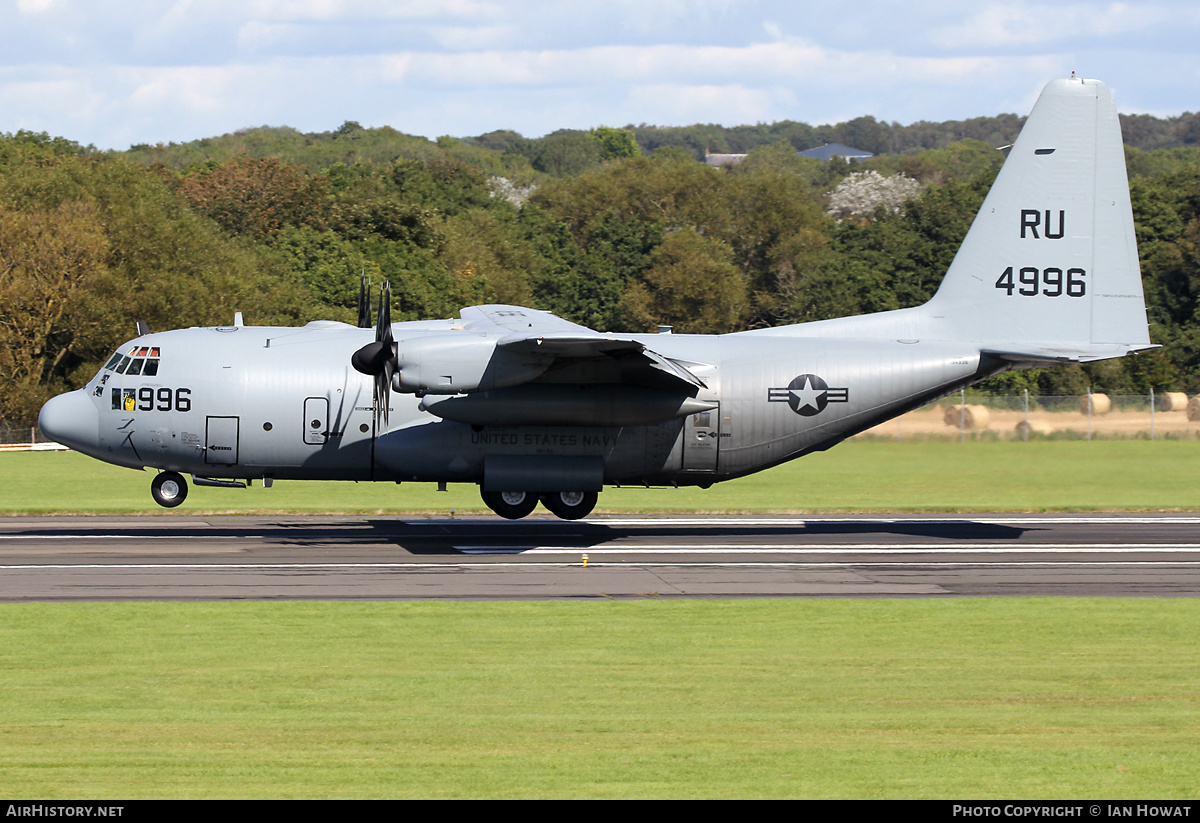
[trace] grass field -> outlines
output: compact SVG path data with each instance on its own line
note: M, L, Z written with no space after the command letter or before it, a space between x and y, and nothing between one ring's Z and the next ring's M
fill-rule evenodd
M1200 781L1200 599L999 599L325 603L301 602L5 604L0 612L0 793L14 799L462 797L467 798L1195 798ZM1200 509L1196 442L893 443L857 442L713 490L607 490L601 499L606 511L897 511ZM0 453L0 504L5 512L163 513L148 499L149 474L109 467L72 453ZM281 483L269 490L194 489L180 512L463 512L482 509L473 487L440 494L427 486Z
M893 443L873 441L852 441L762 473L701 490L697 488L669 489L609 488L600 496L599 512L724 512L1200 510L1200 441L1109 440L1103 441L966 442ZM152 473L117 468L71 452L0 452L0 514L89 513L112 514L164 514L148 494ZM221 489L191 487L189 498L174 513L342 513L353 514L486 512L474 485L458 485L441 494L430 484L357 483L278 481L273 488Z
M269 797L648 797L1195 798L1200 779L1200 669L1197 665L1198 600L961 599L951 600L606 601L565 603L439 603L19 604L0 607L1 718L0 789L8 798Z

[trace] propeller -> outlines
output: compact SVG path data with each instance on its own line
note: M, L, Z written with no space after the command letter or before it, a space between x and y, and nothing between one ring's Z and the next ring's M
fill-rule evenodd
M357 326L360 328L370 328L372 324L371 317L371 305L367 279L364 271L360 279L360 293L358 303L358 317Z
M388 410L392 378L397 369L396 354L390 318L390 280L382 285L375 340L356 351L351 358L351 364L359 373L374 376L374 398L377 420L382 419L385 429L388 421Z

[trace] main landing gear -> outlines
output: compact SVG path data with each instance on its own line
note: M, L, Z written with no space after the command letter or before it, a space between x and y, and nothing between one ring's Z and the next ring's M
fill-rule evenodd
M543 506L558 517L567 520L574 520L582 518L589 514L597 503L598 495L594 492L555 492L542 495L541 500Z
M178 473L169 471L158 474L151 483L151 491L153 499L161 506L167 508L173 508L181 504L186 498L188 491L186 480Z
M598 496L596 492L553 492L540 495L540 501L546 509L560 518L570 520L579 519L589 514L597 504ZM539 503L539 495L531 492L495 492L481 491L482 500L497 514L507 519L520 519L530 514Z
M481 491L482 500L497 514L507 519L520 519L530 514L539 502L534 494L527 492L495 492Z

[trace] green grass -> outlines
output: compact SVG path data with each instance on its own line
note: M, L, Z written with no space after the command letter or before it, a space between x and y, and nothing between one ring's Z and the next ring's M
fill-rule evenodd
M363 797L529 797L1194 798L1200 781L1200 639L1200 599L1007 599L658 601L466 603L175 603L11 604L0 608L0 791L10 798ZM600 500L606 511L1200 510L1200 444L1192 442L853 443L711 490L608 489ZM149 474L110 467L74 453L0 453L1 512L164 513L148 499ZM180 512L462 512L482 509L472 486L437 494L429 485L281 483L269 490L194 489Z
M930 443L911 444L853 441L756 475L702 489L609 488L600 496L599 512L790 512L913 511L1200 510L1200 441L1114 441ZM149 498L151 474L109 466L75 453L0 453L0 514L85 513L112 514L164 514ZM357 483L280 481L271 489L233 490L191 487L188 499L175 513L435 513L486 511L474 485L456 485L441 494L430 484Z
M0 789L8 798L271 797L649 797L1195 798L1200 779L1200 667L1197 662L1200 599L1015 599L895 600L619 601L561 603L254 603L20 604L0 606Z

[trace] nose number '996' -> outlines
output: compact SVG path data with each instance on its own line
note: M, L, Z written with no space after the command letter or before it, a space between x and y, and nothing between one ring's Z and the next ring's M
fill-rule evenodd
M169 388L140 387L135 391L130 388L124 389L112 388L112 406L113 410L135 411L170 411L187 412L191 410L190 388L178 388L173 390Z

